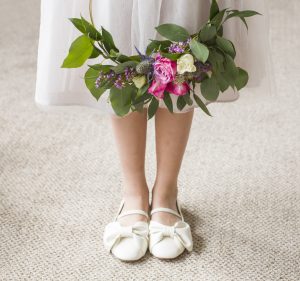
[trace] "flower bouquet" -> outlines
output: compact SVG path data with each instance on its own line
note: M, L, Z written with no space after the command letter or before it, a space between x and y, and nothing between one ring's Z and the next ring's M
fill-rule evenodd
M130 56L121 53L115 44L112 35L103 27L99 30L95 27L92 14L92 0L90 0L90 22L83 18L71 18L70 20L73 24L82 34L72 44L62 66L64 68L77 68L85 64L88 59L94 59L100 56L104 59L98 64L90 65L85 75L85 83L90 92L98 101L104 92L110 89L109 100L114 111L119 116L124 116L130 111L142 111L145 104L150 103L148 107L148 120L154 116L159 106L159 100L162 99L169 111L173 113L173 103L170 95L178 96L176 106L180 111L187 105L193 105L192 94L197 105L207 114L212 116L206 106L195 92L195 87L200 87L201 93L206 100L213 101L217 99L220 93L225 91L230 87L235 91L243 88L247 85L249 78L247 71L235 65L236 50L234 44L229 40L223 37L223 24L228 20L238 16L249 30L245 18L260 14L256 11L248 10L243 11L226 9L220 10L216 0L212 0L209 19L196 34L191 34L183 27L169 22L156 27L157 32L166 40L151 40L144 53L136 48L137 55ZM105 60L110 60L110 64L104 64Z

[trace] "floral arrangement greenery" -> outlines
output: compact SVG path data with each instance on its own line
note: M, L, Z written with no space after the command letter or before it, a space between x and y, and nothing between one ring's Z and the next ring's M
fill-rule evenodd
M229 40L223 37L223 25L227 20L237 17L241 19L248 30L248 26L245 18L260 14L256 11L248 10L243 11L226 9L220 10L216 0L212 0L209 19L196 34L191 34L183 27L169 22L156 27L157 32L167 40L151 40L143 55L136 47L137 55L129 56L122 54L115 44L114 40L110 32L103 27L99 30L95 27L92 14L92 0L90 0L90 22L83 18L71 18L70 20L73 24L82 34L72 44L62 66L64 68L78 68L85 64L88 59L94 59L100 56L104 58L102 62L98 64L90 65L85 75L85 84L93 96L98 100L106 90L110 90L109 100L114 111L118 116L124 116L130 111L141 111L146 103L150 103L148 107L148 120L154 116L159 106L159 100L162 99L169 111L173 113L173 105L170 94L178 96L176 106L180 111L187 105L193 105L192 94L197 105L207 114L212 116L206 106L195 92L195 87L200 87L201 93L206 100L213 101L217 99L220 93L231 87L234 91L242 89L247 85L249 78L247 71L235 65L236 50L234 44ZM112 64L103 64L107 60L111 60Z

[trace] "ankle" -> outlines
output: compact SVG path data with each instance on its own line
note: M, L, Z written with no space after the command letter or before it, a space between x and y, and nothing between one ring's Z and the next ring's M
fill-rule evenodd
M149 192L141 194L126 194L126 192L123 196L125 203L124 208L125 210L130 209L137 208L142 209L146 211L149 209Z
M175 208L176 206L177 194L178 196L177 188L175 191L174 188L170 190L163 190L165 191L157 190L159 189L153 191L152 201L151 206L152 208L163 207Z

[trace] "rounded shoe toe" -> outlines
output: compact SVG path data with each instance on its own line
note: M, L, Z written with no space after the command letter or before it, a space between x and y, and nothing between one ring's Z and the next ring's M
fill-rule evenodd
M130 261L138 260L144 256L147 250L147 246L145 245L138 245L134 239L132 238L123 238L122 240L111 249L112 254L121 260Z
M168 237L164 237L164 239L159 242L151 247L151 254L157 257L157 258L166 259L171 259L175 258L180 255L184 251L184 247L179 247L178 245L172 238Z

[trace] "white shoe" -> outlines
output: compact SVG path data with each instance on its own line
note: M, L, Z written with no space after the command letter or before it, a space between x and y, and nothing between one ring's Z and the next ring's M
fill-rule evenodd
M116 257L124 261L134 261L139 259L144 256L147 250L149 238L148 237L149 231L149 227L148 222L142 221L136 221L133 225L127 226L122 226L117 219L127 215L136 214L145 215L148 220L149 216L148 213L142 210L129 210L124 212L120 214L123 208L124 204L124 199L122 199L118 212L113 222L108 223L105 227L103 237L103 241L105 249L110 252Z
M173 214L181 218L181 221L178 221L172 226L162 224L156 221L150 220L149 227L149 250L151 254L159 258L164 259L170 259L175 258L181 254L186 248L190 253L193 248L193 243L190 226L184 220L178 200L177 199L176 203L179 213L172 209L168 208L156 208L151 211L151 215L157 212L165 212Z

